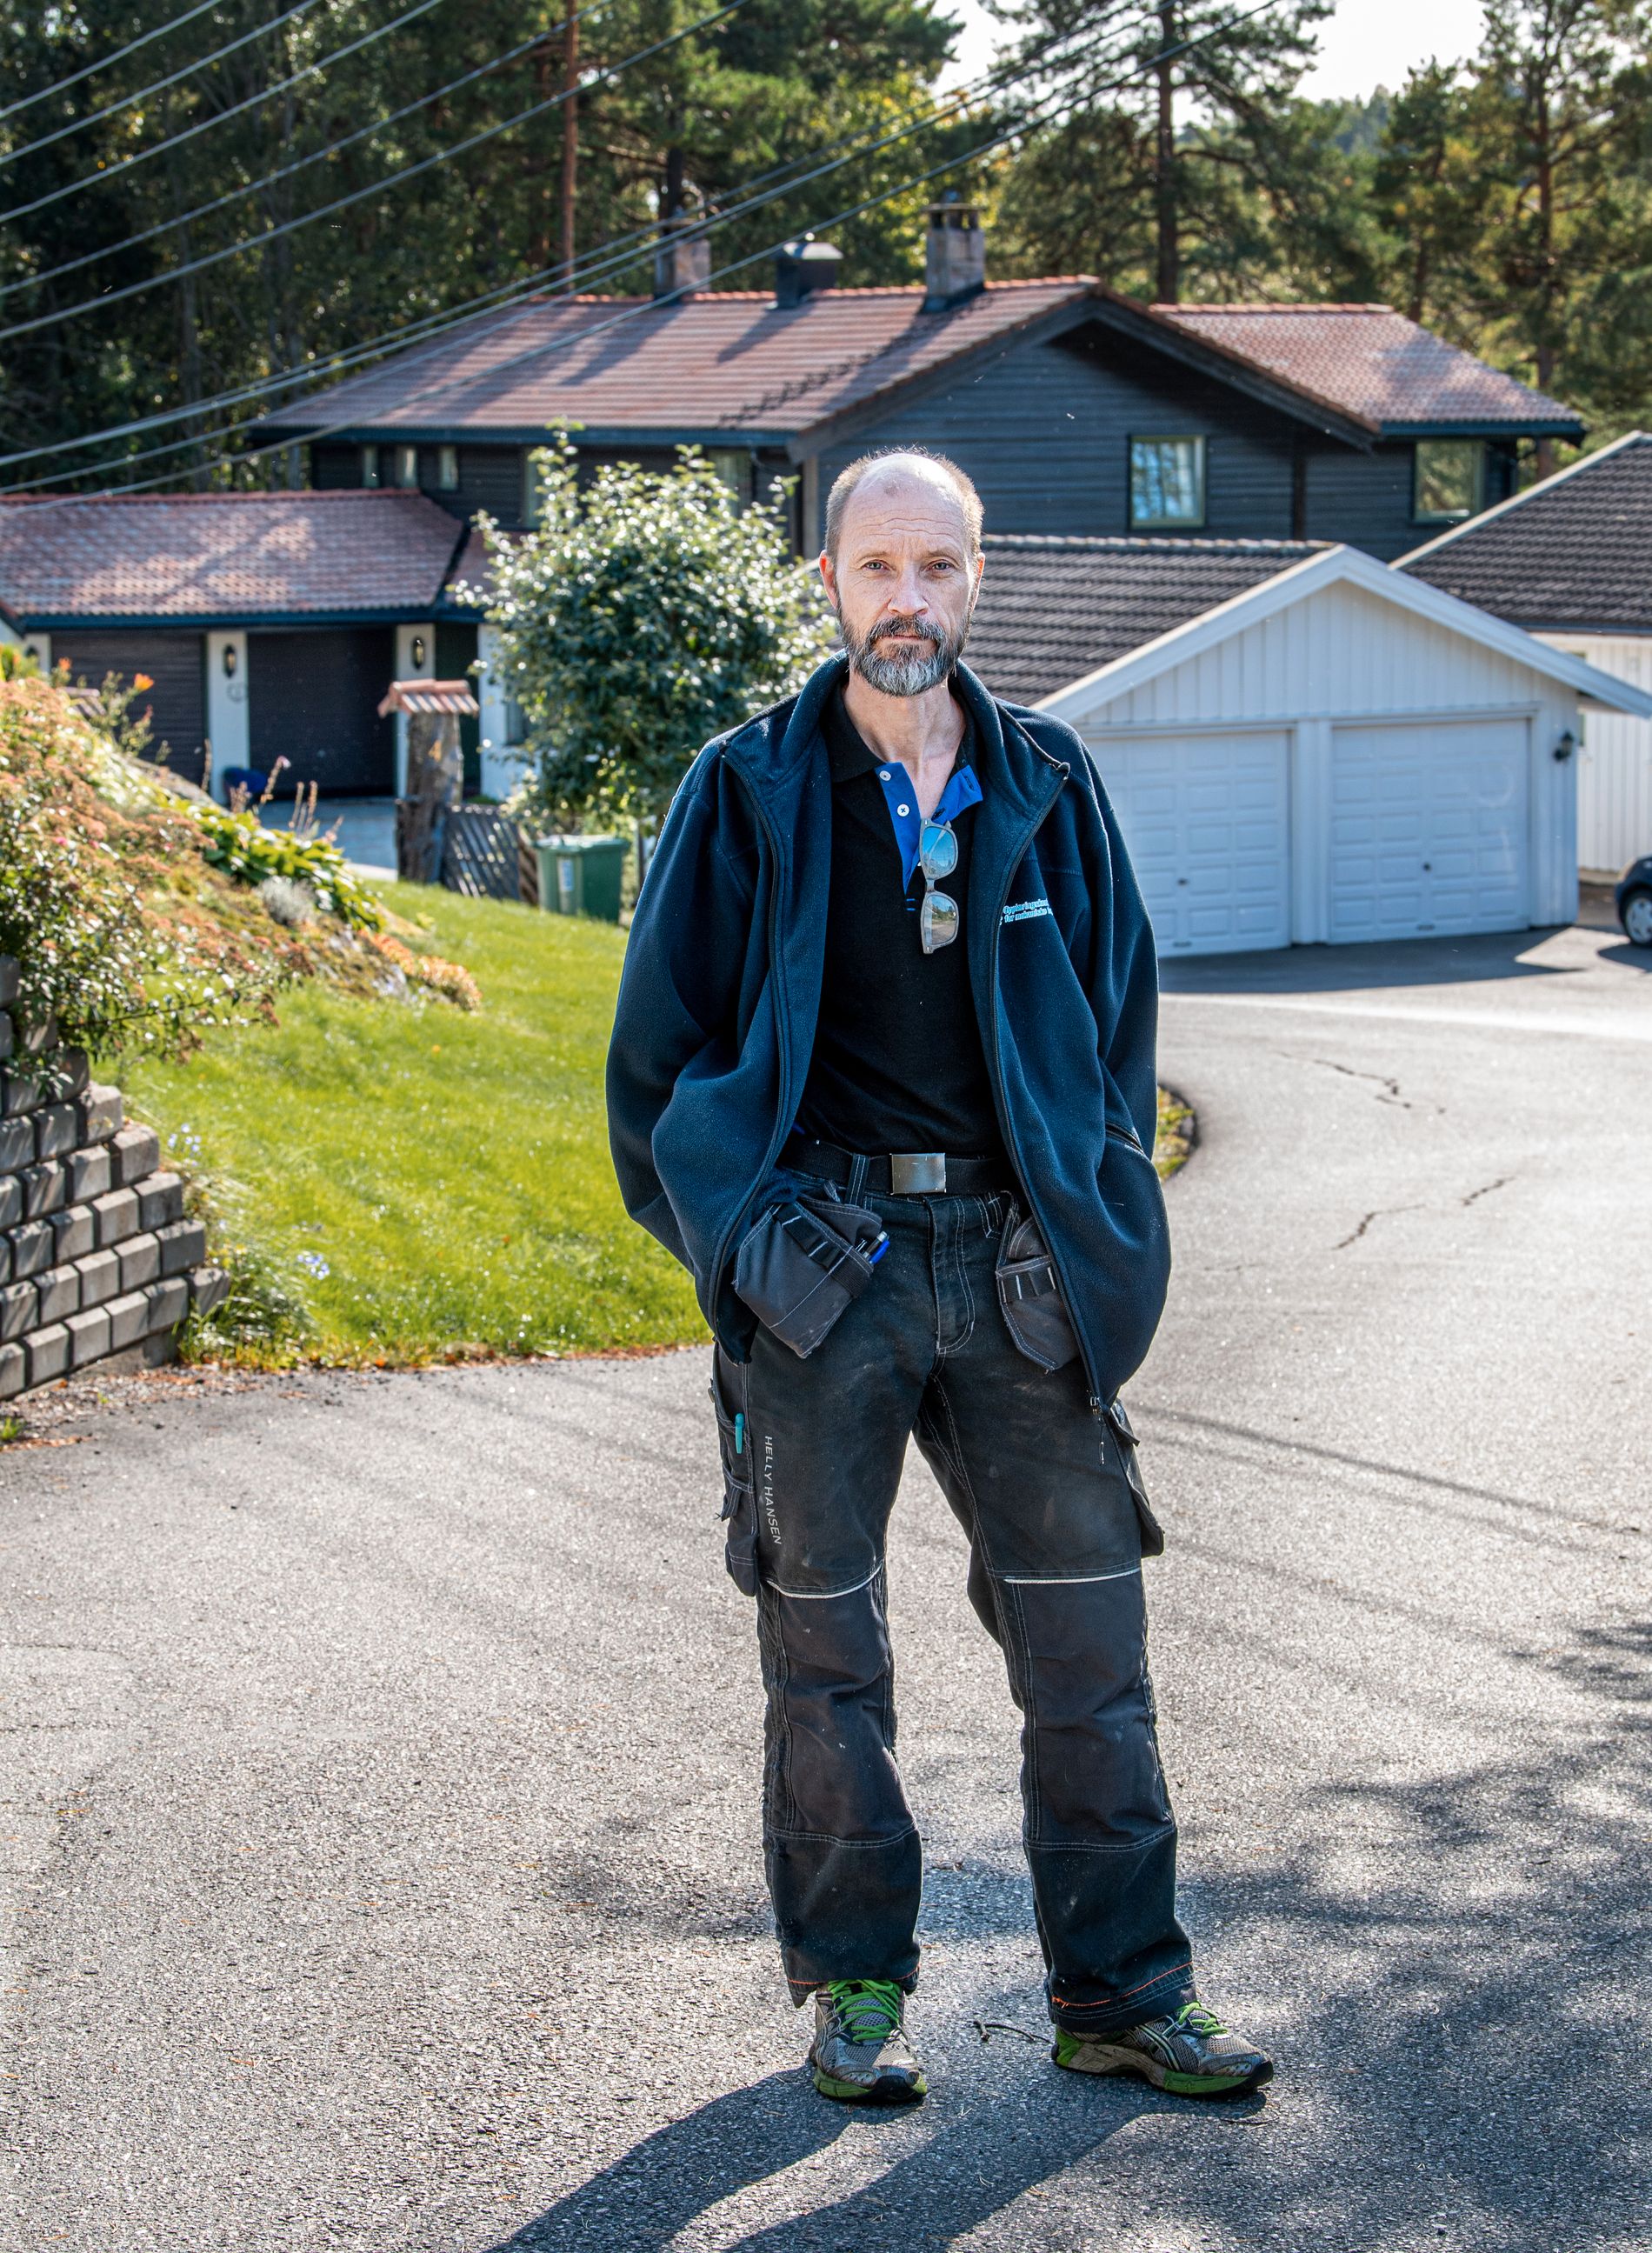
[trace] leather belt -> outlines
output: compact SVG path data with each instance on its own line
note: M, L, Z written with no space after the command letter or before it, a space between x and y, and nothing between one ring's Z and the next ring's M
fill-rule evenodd
M819 1141L792 1141L783 1155L783 1165L861 1194L903 1196L984 1195L1014 1192L1015 1184L1012 1169L1004 1157L936 1153L901 1153L861 1156Z

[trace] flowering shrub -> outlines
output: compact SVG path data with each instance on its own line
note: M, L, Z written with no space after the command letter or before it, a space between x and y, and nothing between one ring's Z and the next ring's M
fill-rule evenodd
M327 839L263 827L251 808L237 810L198 804L190 812L206 840L206 861L243 882L257 886L273 877L303 884L321 913L335 915L354 929L376 931L383 926L382 906L352 872L338 847Z
M135 769L125 778L125 804L101 793L93 778L127 764L58 687L42 678L0 679L0 952L18 958L22 975L17 1012L24 1025L42 1028L55 1018L62 1040L106 1055L128 1045L177 1054L198 1044L204 1029L270 1015L270 995L297 967L288 950L243 938L191 897L189 866L199 867L199 842L175 799Z

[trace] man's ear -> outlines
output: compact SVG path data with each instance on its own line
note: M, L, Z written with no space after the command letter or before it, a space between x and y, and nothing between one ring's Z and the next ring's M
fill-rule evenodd
M826 550L823 549L818 558L818 568L830 603L835 611L838 599L834 569L832 557Z
M974 593L978 597L985 565L986 558L984 551L977 555L974 564Z

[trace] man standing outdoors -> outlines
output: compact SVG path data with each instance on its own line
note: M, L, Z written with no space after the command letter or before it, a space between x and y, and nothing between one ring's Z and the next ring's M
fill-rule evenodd
M982 573L980 502L965 476L941 457L903 450L856 461L832 487L819 568L845 645L795 696L705 748L677 794L634 916L608 1071L612 1150L629 1211L691 1270L712 1329L730 1573L756 1604L768 1720L763 1803L766 1869L792 1998L816 2005L810 2061L818 2089L841 2101L898 2104L926 2092L903 2020L917 1972L921 1847L896 1768L884 1539L909 1436L916 1438L969 1539L969 1596L1003 1651L1022 1722L1024 1824L1058 2066L1096 2074L1131 2072L1186 2096L1238 2093L1270 2078L1271 2061L1201 2005L1174 1900L1175 1843L1147 1672L1141 1559L1161 1549L1118 1391L1143 1359L1161 1310L1169 1259L1154 1141L1156 974L1152 934L1110 806L1081 741L1059 722L1000 702L959 661Z

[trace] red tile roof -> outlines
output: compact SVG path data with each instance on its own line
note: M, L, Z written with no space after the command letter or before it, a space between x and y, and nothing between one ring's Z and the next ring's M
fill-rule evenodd
M709 292L668 303L645 298L544 297L466 323L450 337L403 352L373 370L267 418L268 429L440 428L537 433L561 420L609 430L791 431L807 427L1087 295L1089 284L1070 278L994 285L948 312L923 313L923 290L906 287L829 290L783 310L768 292Z
M799 434L1063 308L1123 319L1135 331L1190 338L1285 388L1369 428L1458 422L1524 428L1579 427L1569 412L1382 306L1141 307L1081 276L995 283L948 312L925 313L919 288L833 289L784 309L766 292L708 292L670 303L618 297L540 297L465 322L452 333L266 418L264 431L456 429L526 436L559 422L577 421L593 431Z
M266 617L431 615L464 529L451 515L416 492L361 491L24 499L0 503L0 598L25 622L141 619L236 623Z
M1377 429L1463 422L1481 429L1502 422L1526 429L1544 421L1581 429L1572 411L1460 350L1384 304L1153 306L1153 316L1266 372L1275 378Z

